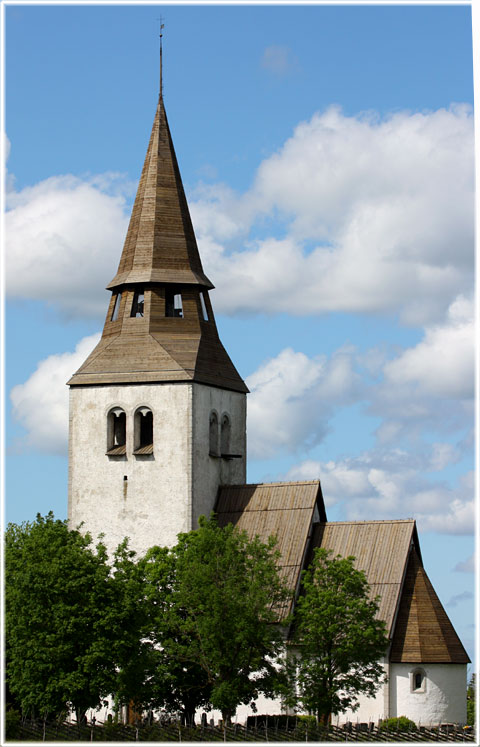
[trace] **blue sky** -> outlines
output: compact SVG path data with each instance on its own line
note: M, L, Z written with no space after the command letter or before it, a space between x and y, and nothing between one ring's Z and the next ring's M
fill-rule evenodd
M152 123L158 91L158 18L164 16L164 93L170 125L206 273L217 286L211 297L223 342L249 386L249 481L321 478L329 519L417 518L426 569L473 659L473 428L473 89L471 12L468 5L379 6L21 5L5 6L6 73L5 110L8 156L6 231L6 324L7 470L5 500L7 521L22 522L50 509L63 518L67 507L66 381L87 354L103 324L109 294L103 289L116 269Z

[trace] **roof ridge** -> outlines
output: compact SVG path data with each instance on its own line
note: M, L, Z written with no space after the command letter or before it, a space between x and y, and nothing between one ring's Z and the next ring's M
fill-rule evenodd
M415 523L415 519L411 518L405 519L395 519L373 520L353 520L335 521L319 522L320 524L331 525L347 525L374 524Z
M243 483L239 485L230 485L222 486L222 490L233 489L238 489L250 487L276 486L278 487L282 486L303 485L320 485L320 481L318 478L317 480L305 481L288 481L276 482L254 483Z

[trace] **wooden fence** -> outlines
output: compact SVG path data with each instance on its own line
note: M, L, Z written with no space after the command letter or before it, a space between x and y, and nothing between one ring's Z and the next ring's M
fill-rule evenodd
M98 724L81 726L69 723L21 721L17 724L9 724L7 742L24 742L28 741L65 742L95 741L116 742L131 741L166 742L338 742L475 742L474 730L469 731L455 726L440 726L436 728L421 728L414 731L381 731L372 725L364 724L351 724L346 727L331 726L329 730L292 719L292 723L287 727L283 724L267 723L245 726L238 724L226 727L204 725L193 727L182 726L178 723L144 725Z

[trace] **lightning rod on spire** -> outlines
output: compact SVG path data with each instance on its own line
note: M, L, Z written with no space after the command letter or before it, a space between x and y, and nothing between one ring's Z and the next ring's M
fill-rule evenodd
M160 23L160 35L159 33L160 41L160 98L164 97L163 96L163 78L162 57L163 36L162 32L164 28L163 18L161 15L159 21Z

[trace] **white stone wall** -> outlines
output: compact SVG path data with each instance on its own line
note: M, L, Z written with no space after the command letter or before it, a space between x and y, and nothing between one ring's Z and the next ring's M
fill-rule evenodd
M219 485L245 484L246 478L246 395L196 383L193 386L193 429L192 433L193 453L193 527L197 527L199 515L209 516L214 507ZM222 415L227 413L231 422L230 453L243 455L242 457L229 460L209 456L209 423L211 410L216 411L220 427Z
M68 517L72 529L84 521L84 529L90 531L95 539L103 531L108 549L112 551L125 536L130 537L130 546L139 553L143 553L154 544L168 545L175 544L177 533L191 529L191 440L192 384L163 384L159 385L72 387L70 391L69 491ZM154 454L146 456L133 456L133 429L134 413L138 406L148 406L153 412ZM114 406L123 408L126 413L126 456L107 456L107 413Z
M400 716L405 715L419 725L426 725L444 723L466 723L466 664L392 664L390 672L390 684L391 716ZM425 686L423 692L412 692L411 675L419 666L425 671Z
M170 545L176 544L177 534L197 526L198 516L203 513L207 515L213 510L219 484L240 483L245 482L246 414L246 395L192 383L166 383L145 385L72 387L70 391L69 478L69 498L68 515L71 528L75 528L81 523L95 538L103 532L110 553L126 535L130 538L130 546L141 555L153 544ZM209 457L209 415L212 408L220 415L227 411L232 423L231 438L232 451L243 454L243 458L229 461ZM152 409L154 438L153 455L137 456L133 454L134 413L140 405ZM107 415L112 407L121 407L126 413L126 456L107 456Z
M343 724L349 721L353 723L376 723L388 717L388 683L381 684L374 697L368 697L362 694L358 697L359 706L357 710L353 711L349 709L337 716L332 716L333 724ZM382 659L382 666L388 678L388 661Z

